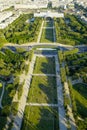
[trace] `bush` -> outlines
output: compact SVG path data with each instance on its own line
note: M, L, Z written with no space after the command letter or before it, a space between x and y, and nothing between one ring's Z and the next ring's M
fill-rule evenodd
M5 106L4 106L1 112L3 116L8 116L10 114L11 106L7 105Z
M61 79L63 84L66 80L66 73L65 68L61 67L60 69L61 75Z
M18 104L20 103L16 102L12 102L11 109L11 113L14 115L16 115L18 111Z

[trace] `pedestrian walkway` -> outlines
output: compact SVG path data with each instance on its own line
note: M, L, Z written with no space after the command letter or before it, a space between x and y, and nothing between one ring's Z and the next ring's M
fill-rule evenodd
M32 75L34 67L36 56L34 55L30 64L29 72L28 73L26 77L25 83L23 89L23 93L19 103L18 112L16 116L14 118L13 123L14 121L13 125L12 130L20 130L21 128L21 126L23 118L25 108L28 94L31 80L32 79Z
M32 74L32 76L46 76L55 77L57 75L53 74Z
M54 107L58 107L58 104L52 104L40 103L26 103L27 106L43 106Z
M68 98L70 102L71 103L66 105L68 105L68 109L69 121L71 126L71 130L76 130L76 126L74 116L72 110L72 106L70 94L68 84L66 81L64 84L65 93Z
M59 118L59 129L62 130L67 130L67 122L65 114L64 104L63 97L63 90L61 82L60 73L59 75L60 69L58 60L58 56L56 54L55 57L55 64L56 72L57 78L56 76L57 84L57 92L58 100L58 104Z
M55 55L47 54L36 54L37 57L55 57Z

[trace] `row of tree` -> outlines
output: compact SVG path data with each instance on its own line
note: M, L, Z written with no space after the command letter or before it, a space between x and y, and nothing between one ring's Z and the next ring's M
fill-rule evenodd
M10 25L6 28L3 30L3 33L5 38L8 42L20 44L29 42L33 42L37 40L37 38L38 34L42 19L38 18L35 18L34 21L31 21L33 17L33 14L24 14L22 15L17 19Z
M86 25L79 21L77 17L73 15L68 15L70 14L66 15L65 14L65 18L58 18L55 20L56 32L56 36L57 42L59 42L64 44L75 45L80 44L84 43L82 44L87 44L86 40L87 38L87 25Z

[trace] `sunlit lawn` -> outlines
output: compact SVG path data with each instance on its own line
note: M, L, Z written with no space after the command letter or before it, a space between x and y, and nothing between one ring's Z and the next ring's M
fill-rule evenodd
M85 118L86 117L87 119L87 90L87 86L86 86L82 84L77 84L73 86L73 92L76 104L77 110L78 117L79 116L83 118Z
M37 57L36 60L35 66L34 73L38 73L51 74L55 74L55 58L51 58L50 56L50 58L44 57Z
M28 102L31 103L57 103L57 96L56 81L56 77L52 77L42 76L33 76L32 81L29 92L28 97Z
M41 39L41 41L39 42L45 43L46 42L47 43L54 42L53 29L50 29L44 28L42 32Z
M58 130L58 113L57 108L47 107L41 107L41 106L39 107L27 106L25 110L24 118L23 120L22 129L20 130L55 130L53 129Z

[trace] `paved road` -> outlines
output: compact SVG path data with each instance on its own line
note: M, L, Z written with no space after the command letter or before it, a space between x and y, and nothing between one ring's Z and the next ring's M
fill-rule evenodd
M64 104L63 97L63 90L62 86L59 72L60 70L58 59L58 57L56 54L55 58L55 62L56 66L55 64L57 79L56 77L57 83L57 91L58 101L58 105L59 119L59 129L62 130L67 130L67 122L65 114Z
M51 46L60 47L64 47L72 49L76 46L69 45L65 45L60 43L55 42L54 44L52 43L43 43L33 42L31 43L26 43L19 45L15 43L14 45L14 43L10 43L4 44L5 48L7 46L12 47L10 46L17 47L26 47L33 46L31 47L40 45Z
M50 45L54 46L53 45L57 47L59 46L60 47L64 47L72 49L76 47L80 47L78 48L83 47L87 47L86 45L81 45L75 46L71 45L67 45L56 42L54 44L52 43L43 43L35 42L31 42L29 43L25 43L20 45L15 43L14 45L14 43L10 43L4 44L5 48L7 46L11 47L9 46L18 47L26 47L33 46L31 47L41 45L49 46L48 45L52 46Z

